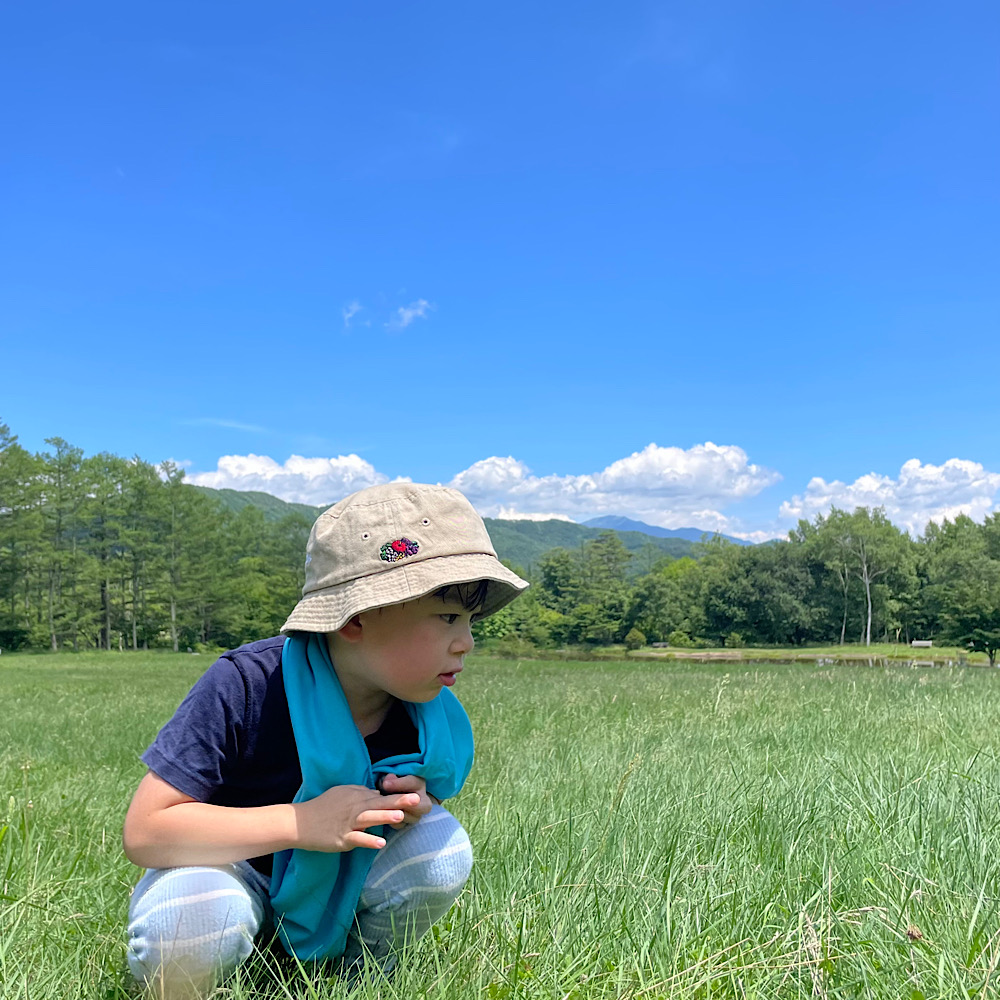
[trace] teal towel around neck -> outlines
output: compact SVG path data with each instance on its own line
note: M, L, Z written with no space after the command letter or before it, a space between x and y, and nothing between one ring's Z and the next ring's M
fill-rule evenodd
M404 704L418 731L419 753L387 757L372 767L364 740L355 724L322 635L298 633L286 639L281 658L284 683L302 774L302 784L293 801L309 801L333 786L351 784L374 787L376 774L418 775L426 781L428 792L441 801L459 792L473 764L473 740L470 722L458 699L445 687L432 702ZM374 849L356 848L342 854L289 849L275 854L270 893L284 949L304 961L333 959L343 954L362 888L376 853Z

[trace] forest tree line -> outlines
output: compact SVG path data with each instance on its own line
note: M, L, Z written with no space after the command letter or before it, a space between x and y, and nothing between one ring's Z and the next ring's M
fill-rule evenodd
M534 583L521 599L475 628L480 639L513 650L574 645L775 646L931 639L987 652L993 663L1000 643L1000 514L989 515L981 525L964 516L928 528L916 540L898 529L880 509L859 508L851 512L836 509L799 524L784 541L745 548L715 538L696 545L693 557L663 558L641 575L628 572L631 555L615 532L606 532L575 549L552 548L533 567L513 567ZM46 452L30 453L0 423L0 648L109 649L231 647L276 633L300 594L309 519L297 513L273 522L250 505L235 513L185 483L183 469L103 453L89 457L60 438L48 439Z
M168 461L158 466L105 453L89 456L60 438L47 439L49 449L36 455L21 447L6 425L0 424L0 648L52 649L193 648L200 645L229 647L276 633L301 592L305 547L312 522L297 513L277 522L267 522L259 509L250 506L234 514L184 482L184 472Z

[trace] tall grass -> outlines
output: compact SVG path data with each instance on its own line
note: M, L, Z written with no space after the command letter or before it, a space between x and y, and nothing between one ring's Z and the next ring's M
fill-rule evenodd
M458 687L477 731L477 763L466 789L450 806L469 831L477 857L471 884L449 916L412 949L392 982L362 982L356 997L612 998L817 997L991 997L1000 995L1000 765L1000 676L987 670L662 663L568 664L482 660L471 662ZM128 888L138 875L120 853L119 830L125 807L142 770L136 759L206 663L201 657L149 656L8 657L0 664L0 996L13 998L115 998L129 995L122 958ZM278 969L262 954L219 996L331 998L348 995L340 982Z

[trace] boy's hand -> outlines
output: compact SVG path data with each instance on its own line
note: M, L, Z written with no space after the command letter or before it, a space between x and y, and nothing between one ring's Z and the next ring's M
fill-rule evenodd
M415 793L420 798L412 805L400 806L404 814L401 821L388 824L394 829L400 829L406 826L415 824L425 815L429 812L435 800L427 793L425 780L415 775L401 776L390 774L384 774L381 779L380 786L383 790L383 796L398 796L406 793L407 799L413 799Z
M380 848L385 846L385 840L367 831L371 826L390 825L396 828L404 824L407 812L421 806L421 796L413 793L383 795L365 786L344 785L333 787L312 800L295 804L296 834L295 848L333 853L350 851L357 847Z

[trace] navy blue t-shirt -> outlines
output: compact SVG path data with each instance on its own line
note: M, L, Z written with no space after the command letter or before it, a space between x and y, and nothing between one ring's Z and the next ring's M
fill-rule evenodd
M166 782L197 801L223 806L250 807L292 802L301 784L301 771L284 688L281 663L284 636L254 642L223 654L199 679L141 758L148 768ZM417 730L401 702L395 702L379 730L365 739L372 761L418 750ZM256 869L270 875L273 855L249 859ZM330 739L355 739L354 733L330 733Z

